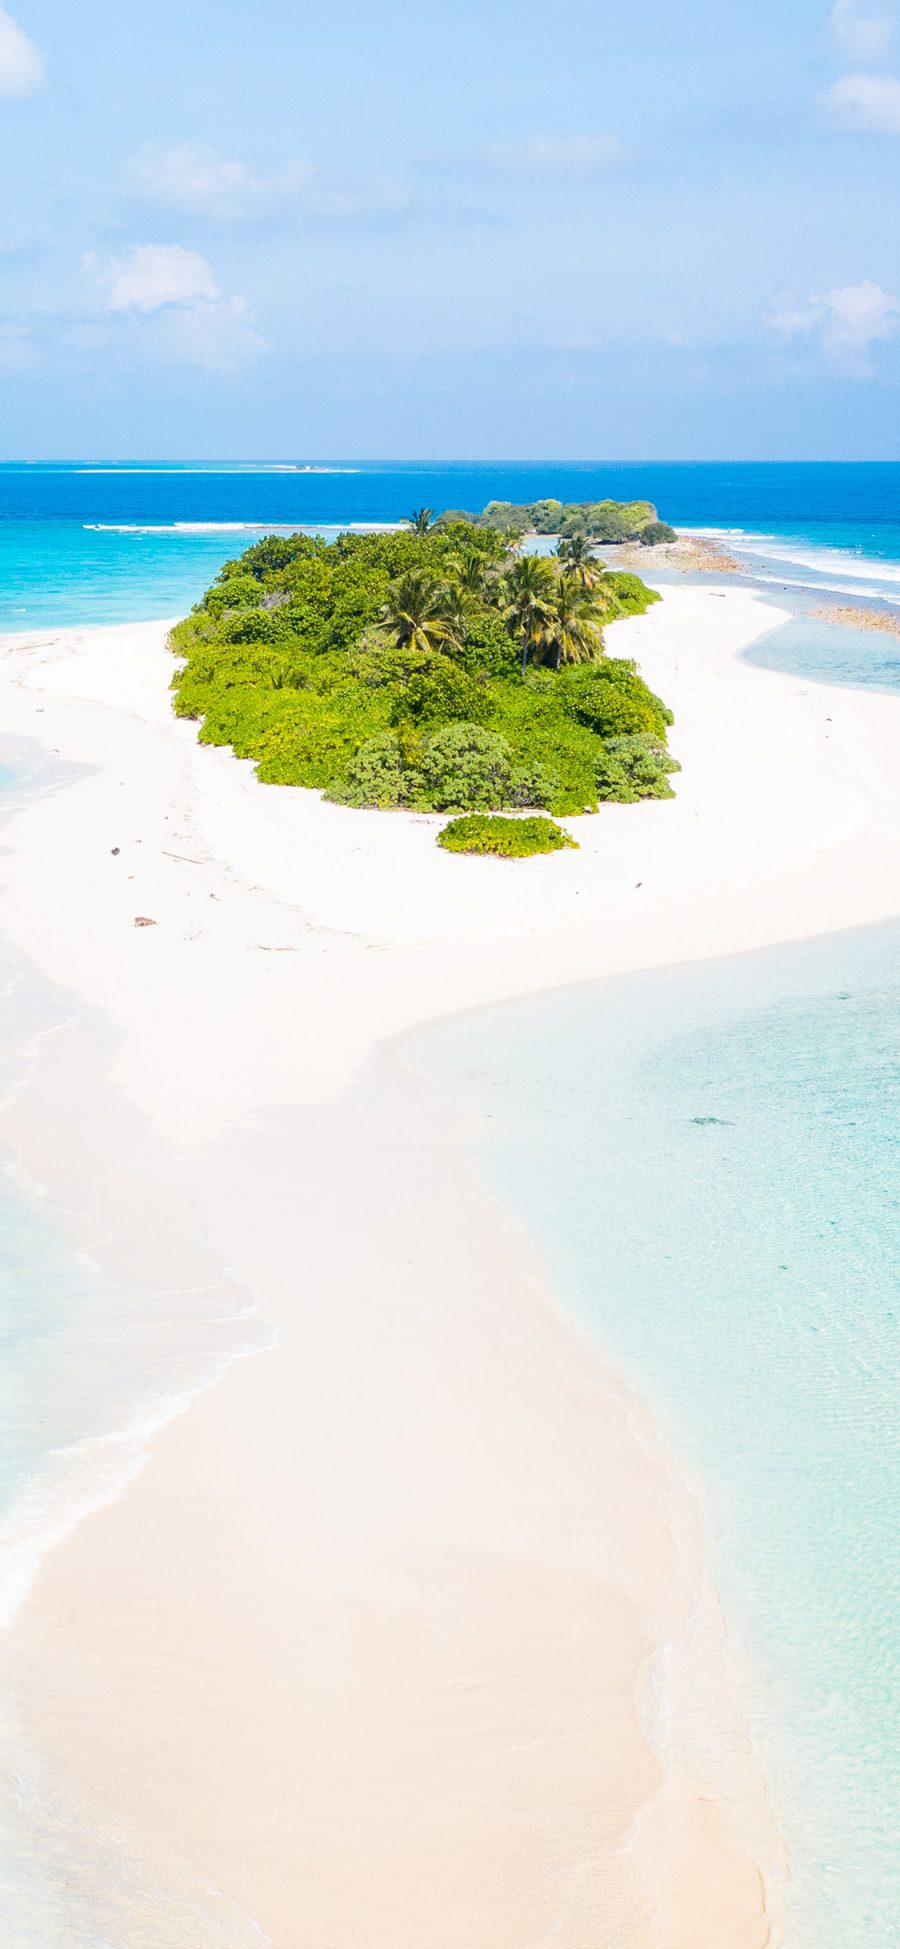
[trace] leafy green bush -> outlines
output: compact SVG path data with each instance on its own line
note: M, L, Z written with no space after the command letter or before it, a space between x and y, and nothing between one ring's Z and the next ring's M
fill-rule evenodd
M604 739L631 734L647 733L664 741L667 727L672 721L672 715L657 696L651 692L630 660L606 658L602 663L563 673L562 690L566 706L574 718Z
M449 851L506 858L518 858L554 852L566 848L577 847L577 842L549 818L511 819L496 815L490 816L476 815L453 820L438 834L438 845Z
M550 766L535 760L513 768L508 804L513 807L522 809L539 808L550 808L559 802L561 788L560 774Z
M449 509L441 512L435 519L432 529L432 533L441 533L456 525L468 525L471 520L470 515L463 510L455 509Z
M400 742L394 734L387 732L364 743L351 759L342 778L334 781L324 794L327 799L355 807L395 808L406 802L407 774Z
M636 575L627 571L607 571L602 580L602 586L609 589L613 595L620 615L642 615L653 604L661 600L658 591L651 589Z
M674 796L669 780L671 774L679 770L678 764L657 741L650 737L630 735L610 739L598 754L595 773L598 799L629 803L649 798L666 799Z
M505 738L474 723L450 723L435 733L425 744L422 760L422 787L425 800L434 810L461 811L487 810L510 803L513 775L511 747Z
M660 521L651 521L640 532L639 540L643 546L649 546L672 543L677 541L678 537L675 529L668 524Z
M520 657L518 646L511 637L509 629L500 616L485 610L470 617L467 622L464 642L459 653L463 666L474 674L486 677L518 676Z
M642 529L647 523L656 519L656 509L648 502L637 502L622 504L607 500L599 503L576 505L565 510L559 531L564 536L582 533L592 541L616 543L637 539Z
M253 574L241 572L239 564L229 564L234 572L219 581L205 598L205 605L213 615L221 616L232 610L238 610L247 606L258 607L262 601L263 592L260 582Z
M522 535L533 532L530 508L509 503L495 501L488 504L480 517L466 516L469 521L477 521L500 532L512 532Z
M431 657L430 666L411 671L392 709L392 722L397 723L407 717L422 725L428 723L439 724L457 719L482 722L493 714L494 704L489 688L476 680L446 656L436 653Z

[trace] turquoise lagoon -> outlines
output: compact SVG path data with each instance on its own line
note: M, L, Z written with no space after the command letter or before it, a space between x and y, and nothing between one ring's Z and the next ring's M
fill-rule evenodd
M900 1370L900 924L792 948L565 991L452 1021L412 1040L407 1053L479 1118L479 1172L538 1239L555 1289L599 1348L609 1353L649 1402L701 1493L727 1619L755 1680L755 1740L792 1869L787 1949L895 1949L900 1937L900 1548Z

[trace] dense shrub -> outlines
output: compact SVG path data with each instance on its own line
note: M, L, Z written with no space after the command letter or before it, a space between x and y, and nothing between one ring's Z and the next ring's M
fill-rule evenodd
M595 773L598 799L629 803L648 798L662 799L674 797L669 776L680 768L660 744L650 737L629 735L610 739L598 754Z
M549 765L536 760L514 767L507 804L516 808L549 808L558 803L561 791L561 775Z
M480 517L471 515L466 518L474 522L479 521L484 525L500 531L523 535L534 531L531 510L527 507L505 502L494 501L488 504Z
M513 771L511 747L505 738L474 723L450 723L434 734L425 745L422 760L422 790L428 804L436 810L476 811L509 804L512 787Z
M444 723L456 719L482 723L493 714L494 701L487 686L479 683L447 656L435 654L429 667L411 672L392 708L392 722L397 723L406 717L422 725Z
M656 518L656 509L648 502L637 502L626 504L605 501L597 504L576 505L565 509L559 531L564 536L582 534L596 542L624 542L638 538L643 527Z
M669 524L659 521L651 521L642 530L639 537L641 544L645 546L673 543L678 539L676 531Z
M252 574L241 571L238 565L228 565L233 567L233 573L222 579L209 591L205 600L205 605L212 615L220 617L233 610L239 610L247 606L258 607L262 601L263 591L259 580Z
M603 586L609 588L614 596L620 615L642 615L653 604L661 600L659 593L649 588L637 575L626 571L608 571L603 578Z
M406 802L406 788L407 774L400 742L394 734L387 732L365 742L351 759L342 777L334 781L324 794L327 799L355 807L395 808Z
M302 559L310 559L322 554L325 544L318 538L296 533L289 536L273 534L250 546L238 561L227 563L221 573L223 579L236 570L254 576L260 583L279 571L293 567Z
M449 851L506 858L521 858L577 846L577 842L553 821L545 818L511 819L496 815L490 816L476 815L453 820L438 834L438 844Z
M605 739L631 734L647 733L664 741L667 727L672 721L671 713L641 679L634 663L629 660L608 658L599 664L564 673L561 686L566 706L574 719Z
M508 628L498 615L485 611L476 614L468 621L465 640L461 650L461 660L466 668L483 676L492 677L508 675L517 676L519 672L520 654L518 645L513 641Z

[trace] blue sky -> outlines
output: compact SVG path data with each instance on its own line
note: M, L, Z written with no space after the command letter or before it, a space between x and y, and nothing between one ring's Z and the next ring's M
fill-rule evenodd
M900 393L900 23L889 0L760 0L746 8L705 0L642 0L638 7L572 0L563 11L527 0L457 0L441 9L394 0L308 8L293 0L92 0L14 0L0 8L0 453L4 458L78 455L274 457L897 458Z

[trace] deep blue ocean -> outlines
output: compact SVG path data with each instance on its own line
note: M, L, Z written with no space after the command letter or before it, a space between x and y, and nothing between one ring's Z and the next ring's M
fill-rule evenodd
M480 509L492 498L527 501L552 495L564 500L649 497L677 528L725 531L753 577L776 592L792 591L801 610L808 590L822 597L900 603L900 465L549 464L370 463L312 472L247 465L134 463L127 466L96 463L0 466L0 631L169 617L186 612L222 565L260 532L274 527L327 529L400 520L415 507Z

